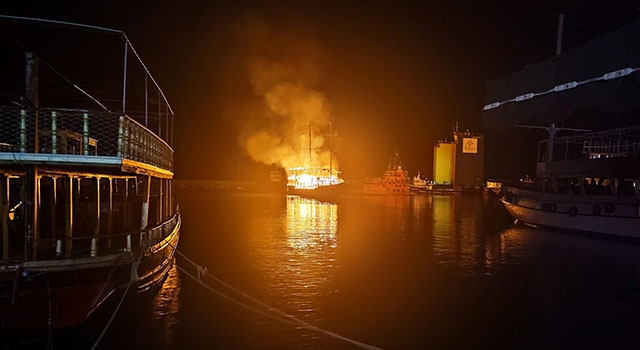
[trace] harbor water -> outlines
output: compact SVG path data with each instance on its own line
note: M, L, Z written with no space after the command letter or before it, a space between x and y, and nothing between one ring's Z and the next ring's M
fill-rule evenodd
M151 302L127 301L96 348L115 349L335 349L380 348L386 349L479 348L638 348L637 328L640 323L640 244L514 225L500 204L487 195L467 196L404 195L394 196L346 196L334 204L293 196L205 192L180 192L178 196L184 220L179 251L201 267L201 281L197 280L198 269L178 255L177 267ZM55 332L50 343L59 348L91 346L116 305L105 305L102 315L96 315L81 331ZM229 284L234 290L202 274L206 267L207 273Z

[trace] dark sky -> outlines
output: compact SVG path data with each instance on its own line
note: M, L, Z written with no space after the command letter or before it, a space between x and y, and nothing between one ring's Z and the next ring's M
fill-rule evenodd
M433 146L438 139L451 138L452 127L459 121L460 128L484 133L481 113L484 102L484 87L489 81L554 55L555 49L557 14L565 12L563 47L568 49L606 32L636 21L638 12L632 2L567 3L555 2L480 2L390 1L150 1L68 2L9 0L0 5L0 14L27 16L77 22L120 29L126 33L166 93L176 113L175 126L176 174L178 178L220 179L265 177L267 168L252 161L238 142L244 120L241 112L260 102L247 71L247 59L261 55L295 65L299 83L323 95L329 104L334 128L341 136L338 157L346 178L380 175L393 151L396 146L409 172L431 175ZM518 161L515 167L508 167L495 159L517 159L523 137L534 140L539 134L529 131L519 131L510 135L487 133L487 176L519 176L524 172L533 172L535 154L525 154L526 162ZM506 149L504 140L515 143Z

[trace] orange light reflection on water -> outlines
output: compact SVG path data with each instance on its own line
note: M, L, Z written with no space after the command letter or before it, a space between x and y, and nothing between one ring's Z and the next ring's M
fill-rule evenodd
M329 243L330 248L336 248L337 218L338 216L336 204L319 202L315 200L299 197L289 197L287 200L287 212L286 216L287 234L287 241L290 247L300 250L312 249L320 245Z
M163 329L167 341L170 341L172 337L172 331L177 323L177 315L180 310L179 296L181 291L180 284L180 277L174 261L174 265L169 271L168 275L161 288L155 296L153 303L153 315L155 320Z
M250 222L250 231L249 250L250 260L256 276L255 282L268 294L262 297L270 300L273 305L290 314L310 322L321 322L320 309L324 298L334 292L331 282L337 271L336 257L337 253L338 205L295 196L288 196L281 215L270 213L257 217ZM307 335L312 338L319 337L314 331Z

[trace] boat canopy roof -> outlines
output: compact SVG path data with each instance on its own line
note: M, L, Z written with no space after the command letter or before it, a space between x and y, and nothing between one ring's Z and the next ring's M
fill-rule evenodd
M595 108L606 112L619 113L626 112L640 105L640 20L630 25L609 33L583 44L572 50L529 66L510 75L502 77L487 84L483 115L486 127L498 131L507 130L517 124L541 124L546 125L565 121L575 110L585 108Z

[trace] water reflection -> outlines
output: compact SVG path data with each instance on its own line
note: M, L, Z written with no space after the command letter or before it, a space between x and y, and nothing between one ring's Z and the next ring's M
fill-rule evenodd
M249 294L305 321L348 337L383 348L396 349L441 348L512 348L527 344L532 348L559 347L591 335L609 339L638 340L629 325L638 323L640 281L640 247L517 226L484 196L345 196L337 205L296 197L235 196L217 195L209 197L192 195L184 204L185 219L184 244L185 253L195 254L208 247L203 262L225 273ZM223 348L344 348L344 344L316 332L303 330L240 309L221 300L208 311L217 322L202 325L204 304L194 299L197 312L184 305L178 316L185 323L173 340L179 347L204 348L211 343L213 329L217 329L216 339L231 338ZM225 326L237 315L241 327ZM589 332L574 326L585 322ZM191 291L186 283L183 294Z
M338 205L290 195L286 201L286 209L277 215L272 212L252 217L249 224L250 236L248 244L250 263L256 272L257 289L266 290L267 295L263 296L269 303L294 316L316 325L322 321L320 309L322 299L334 292L329 283L335 274L337 267L336 260L338 221ZM314 339L320 336L314 332L307 332L301 338ZM281 326L290 328L288 324ZM261 320L260 322L272 322Z
M154 326L160 330L165 336L165 340L169 343L171 343L174 327L178 322L177 316L180 309L179 298L181 286L181 280L174 261L173 267L171 268L165 281L161 288L155 296L153 303L153 310Z
M322 250L322 244L328 244L330 248L335 249L338 218L337 204L320 202L315 200L299 197L287 197L287 204L286 223L287 241L291 248L305 251L318 249Z
M506 233L502 235L488 232L492 222L499 219L499 213L489 212L487 208L492 208L487 202L490 198L483 196L466 197L462 196L434 196L432 200L432 208L433 217L431 221L433 236L433 252L436 259L439 263L454 266L466 275L492 274L504 264L508 262L509 257L518 256L523 244L517 232Z

